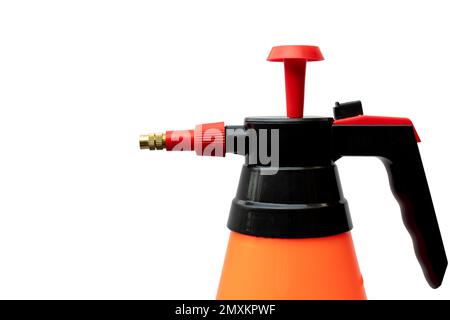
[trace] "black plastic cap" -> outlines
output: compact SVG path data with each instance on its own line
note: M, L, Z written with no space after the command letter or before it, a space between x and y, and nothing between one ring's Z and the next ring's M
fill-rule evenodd
M361 101L354 101L350 102L342 103L337 102L335 103L334 112L334 117L336 120L360 115L364 115L363 114L362 104Z

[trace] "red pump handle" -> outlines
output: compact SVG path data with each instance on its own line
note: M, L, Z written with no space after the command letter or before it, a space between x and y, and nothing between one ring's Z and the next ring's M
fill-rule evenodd
M398 202L400 207L404 224L411 236L418 261L429 284L434 289L441 285L448 263L430 192L417 143L420 139L410 119L404 118L382 117L359 115L358 116L336 120L333 125L333 146L335 159L345 156L374 156L380 158L387 170L392 193Z
M290 118L303 118L304 102L304 90L305 84L306 62L311 61L319 61L324 59L318 46L292 45L288 46L279 46L273 47L267 59L268 61L279 62L284 62L285 74L286 97L287 115Z
M415 138L417 142L421 142L420 138L411 120L407 118L395 117L376 116L362 115L357 116L335 120L333 124L336 125L381 125L379 126L400 125L411 126L413 130Z

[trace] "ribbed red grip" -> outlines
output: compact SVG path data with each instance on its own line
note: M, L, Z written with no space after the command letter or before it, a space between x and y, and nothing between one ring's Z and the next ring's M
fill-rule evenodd
M218 156L222 157L225 156L225 150L226 146L225 139L225 129L224 122L213 123L203 124L197 125L194 131L194 149L197 155L206 156Z
M214 156L223 157L225 156L226 146L225 127L224 122L219 122L215 123L201 124L195 127L195 130L182 130L166 131L165 147L167 151L190 151L195 150L196 154L202 156Z

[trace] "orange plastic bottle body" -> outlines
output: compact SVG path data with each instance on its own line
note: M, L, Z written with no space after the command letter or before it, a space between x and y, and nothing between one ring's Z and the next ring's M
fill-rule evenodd
M231 232L218 292L217 299L353 299L366 299L363 283L356 257L350 232L327 237L300 239L287 239L255 237Z

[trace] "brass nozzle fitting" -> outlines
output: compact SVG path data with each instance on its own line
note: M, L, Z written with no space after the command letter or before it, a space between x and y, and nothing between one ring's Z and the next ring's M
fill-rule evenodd
M141 135L139 141L140 149L158 150L162 150L166 148L166 134L164 133L150 133L152 134L145 135Z

